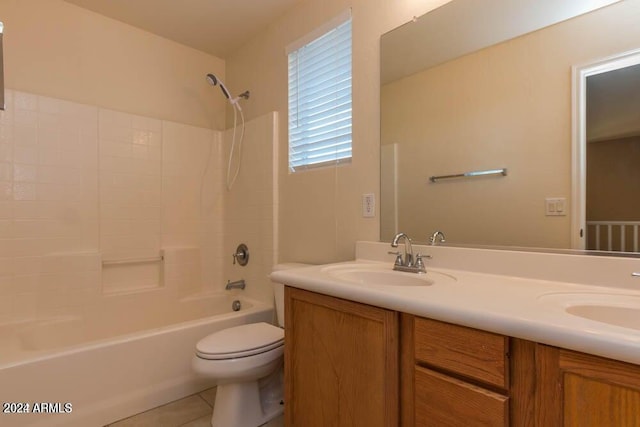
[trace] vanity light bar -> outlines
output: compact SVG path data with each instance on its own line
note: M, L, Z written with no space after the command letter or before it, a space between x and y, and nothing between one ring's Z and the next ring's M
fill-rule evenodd
M485 176L498 175L503 176L507 175L507 168L502 168L500 169L496 169L480 171L475 171L457 174L450 175L446 175L434 176L429 177L429 181L433 183L443 180L459 178L463 178Z

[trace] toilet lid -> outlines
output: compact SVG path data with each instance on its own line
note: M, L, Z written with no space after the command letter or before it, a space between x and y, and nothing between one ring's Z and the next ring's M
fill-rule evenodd
M199 356L208 359L226 359L238 357L245 357L264 352L283 345L284 339L284 331L280 328L267 323L262 322L242 325L225 329L207 336L199 341L196 346L196 351Z

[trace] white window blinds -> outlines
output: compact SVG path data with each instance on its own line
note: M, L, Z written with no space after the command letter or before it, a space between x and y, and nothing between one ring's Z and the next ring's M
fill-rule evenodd
M351 20L350 15L345 20L343 18L337 26L310 42L288 53L289 109L289 166L291 171L351 161L352 123L352 65Z

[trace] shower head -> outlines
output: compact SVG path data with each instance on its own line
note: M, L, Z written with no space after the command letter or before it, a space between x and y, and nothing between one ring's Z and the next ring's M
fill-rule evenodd
M216 86L218 84L218 80L216 76L213 74L210 73L206 75L207 82L208 81L212 86Z
M223 94L228 100L232 101L232 99L229 92L223 83L213 74L210 73L206 75L206 77L207 81L213 86L219 85L221 90Z
M213 86L220 86L224 96L228 99L233 109L233 115L234 119L233 128L233 133L227 168L226 182L227 190L230 190L237 177L240 170L242 149L242 142L244 138L245 124L244 115L240 103L238 102L240 98L247 99L249 98L249 91L246 91L234 98L231 97L230 93L222 81L217 78L214 74L208 73L205 78L209 84ZM231 167L236 140L237 117L239 113L242 123L239 145L237 166L232 178L231 176Z

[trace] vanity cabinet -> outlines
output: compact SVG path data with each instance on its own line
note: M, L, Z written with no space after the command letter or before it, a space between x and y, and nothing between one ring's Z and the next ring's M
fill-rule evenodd
M541 425L575 427L640 427L640 366L538 344L537 351L538 371L541 381L538 397L538 414Z
M397 312L292 288L285 287L285 421L287 426L398 426L399 328Z
M402 360L401 395L401 412L402 426L474 426L627 427L640 427L640 366L460 326L403 314L401 318L401 356Z
M618 427L640 427L640 366L438 321L287 287L285 293L286 326L285 333L285 420L287 426L411 426Z

